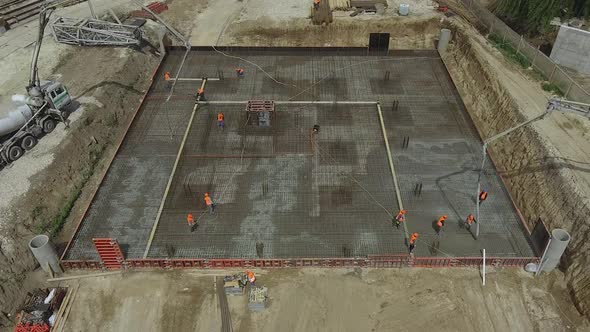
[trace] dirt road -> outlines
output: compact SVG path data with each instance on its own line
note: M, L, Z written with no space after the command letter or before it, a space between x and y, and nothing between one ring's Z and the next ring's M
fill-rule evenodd
M476 269L387 269L379 270L325 269L285 269L258 272L257 284L269 287L269 308L262 312L252 313L248 311L246 296L228 296L234 331L525 331L587 331L588 326L570 303L559 273L535 278L523 271L511 269L489 272L486 287L481 286L480 273ZM69 282L70 286L80 285L67 325L67 331L220 331L220 315L214 287L213 271L159 271L155 272L134 272L106 277L82 279Z

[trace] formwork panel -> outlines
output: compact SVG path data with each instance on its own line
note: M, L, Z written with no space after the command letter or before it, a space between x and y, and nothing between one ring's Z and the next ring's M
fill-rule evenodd
M174 78L185 50L172 50L163 63L159 73L64 258L72 260L97 260L91 237L116 238L127 258L141 258L148 244L160 205L164 204L148 254L152 258L300 258L363 257L369 255L406 253L404 231L391 226L391 215L397 213L398 205L375 105L311 104L278 104L271 128L254 128L247 125L246 103L199 105L166 198L164 194L194 103L194 95L201 81L178 81L168 103L169 87L161 76L169 70ZM526 257L532 255L527 236L503 184L491 163L487 163L483 185L490 193L490 198L482 206L480 236L478 241L461 225L467 214L474 211L477 170L481 153L481 141L441 60L435 51L371 57L362 49L332 49L220 48L223 52L240 58L227 57L211 49L199 48L190 53L180 73L181 78L214 77L206 85L206 99L214 102L255 100L296 101L364 101L380 103L399 183L401 198L408 210L407 225L409 232L419 232L421 237L416 249L416 256L478 256L483 248L491 255L502 257ZM442 236L436 235L432 222L442 213L450 216ZM216 215L208 215L203 199L203 192L209 192L218 206ZM186 221L187 212L193 214L200 225L191 233ZM226 130L216 127L217 112L225 113ZM311 136L311 127L321 125L317 139ZM245 76L240 78L233 71L239 67L246 68ZM420 183L422 189L419 196L414 190ZM402 146L403 139L410 139L407 147ZM253 66L239 58L258 64Z

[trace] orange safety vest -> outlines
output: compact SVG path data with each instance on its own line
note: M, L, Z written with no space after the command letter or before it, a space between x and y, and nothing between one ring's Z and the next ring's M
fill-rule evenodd
M479 197L480 201L485 201L487 197L488 193L484 191L481 192Z
M410 244L414 244L418 236L415 232L414 235L413 233L410 239Z
M217 116L217 120L220 121L224 121L224 117L223 113L219 113Z
M212 201L210 197L209 196L205 196L205 198L204 199L207 206L212 205Z
M244 73L244 69L240 68L238 68L237 67L236 72L240 74L243 73Z
M319 5L320 4L320 0L314 0L314 4Z
M194 221L194 219L192 214L188 214L187 217L187 222L190 226Z
M165 72L164 77L165 80L168 81L170 80L170 74L169 72Z
M475 218L474 217L472 214L469 214L467 218L467 224L471 225Z
M204 90L205 89L199 88L197 91L198 94L203 94Z

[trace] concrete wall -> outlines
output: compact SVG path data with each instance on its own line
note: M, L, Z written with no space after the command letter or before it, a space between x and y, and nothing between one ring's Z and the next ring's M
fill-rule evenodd
M590 74L590 32L566 26L561 26L550 56L555 62L561 65L578 71L584 73Z

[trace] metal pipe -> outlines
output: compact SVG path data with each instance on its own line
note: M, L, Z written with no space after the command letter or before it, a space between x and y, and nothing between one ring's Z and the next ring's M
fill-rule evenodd
M303 105L311 104L330 105L375 105L379 102L371 101L274 101L275 105L279 104L284 105L298 105L296 104ZM233 104L245 104L249 101L245 100L246 101L210 101L200 102L203 104L217 104L221 105L226 104L230 105Z
M394 165L389 144L387 133L385 127L381 109L380 104L376 103L377 110L384 139L388 160L389 165L393 180L399 207L400 210L403 210L403 203L401 199L401 195ZM406 240L408 237L408 232L406 224L407 224L407 219L402 224L404 228L404 233Z
M486 253L484 248L483 250L483 263L482 270L483 286L485 286L486 282Z

